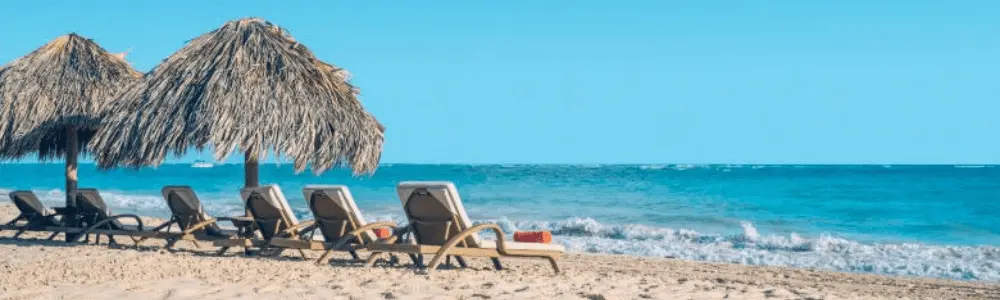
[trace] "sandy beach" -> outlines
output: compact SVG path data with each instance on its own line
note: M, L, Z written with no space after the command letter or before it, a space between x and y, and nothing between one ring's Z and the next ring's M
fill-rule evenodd
M330 266L319 266L292 255L276 258L245 257L234 252L224 257L214 256L208 245L198 248L182 242L180 251L172 253L161 249L162 243L152 242L138 250L127 246L68 244L61 241L43 241L43 234L26 234L19 240L10 239L12 232L1 232L0 237L0 299L104 299L119 298L168 299L446 299L825 299L1000 299L1000 285L932 279L891 277L785 268L702 263L669 259L608 255L570 254L560 260L564 273L555 276L544 261L506 260L507 270L498 272L490 269L488 261L471 259L469 269L445 269L429 274L417 272L407 266L370 268L348 261L346 255L336 257ZM16 208L5 202L0 208L0 220L9 220L16 215ZM310 253L314 259L320 253Z

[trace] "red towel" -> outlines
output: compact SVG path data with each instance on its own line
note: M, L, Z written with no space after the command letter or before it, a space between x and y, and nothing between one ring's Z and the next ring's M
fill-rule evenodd
M526 232L518 231L513 233L513 240L517 242L534 243L542 243L547 244L551 243L552 239L552 234L548 231L534 231Z
M376 228L378 229L373 229L374 234L380 239L384 239L390 237L392 233L390 229L386 228Z

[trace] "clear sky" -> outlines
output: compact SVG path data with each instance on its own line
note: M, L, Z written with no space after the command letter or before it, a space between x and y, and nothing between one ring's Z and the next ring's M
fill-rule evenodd
M147 71L190 39L239 17L261 16L285 28L322 59L351 70L363 103L387 128L383 162L480 163L1000 163L1000 1L492 1L183 1L5 1L0 17L0 63L7 62L64 33L73 32L92 38L113 52L132 49L128 58L140 71Z

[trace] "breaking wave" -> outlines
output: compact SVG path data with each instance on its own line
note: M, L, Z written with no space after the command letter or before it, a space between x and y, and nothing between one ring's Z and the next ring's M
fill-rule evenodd
M837 271L871 273L891 275L932 277L968 280L1000 281L1000 248L985 246L955 246L927 245L915 243L865 243L824 235L814 238L806 238L793 233L787 236L763 235L749 222L742 223L742 233L730 235L704 234L691 230L654 227L639 225L607 225L590 218L574 218L555 222L495 220L507 232L522 230L551 230L555 241L565 246L570 252L603 253L678 258L683 259L716 262L823 269Z

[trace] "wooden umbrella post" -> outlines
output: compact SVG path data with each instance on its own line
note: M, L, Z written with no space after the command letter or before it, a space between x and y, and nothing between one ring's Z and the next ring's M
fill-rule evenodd
M256 157L251 156L249 151L245 153L245 187L259 187L259 165L258 161Z
M66 129L66 155L65 160L66 196L66 208L75 207L75 202L72 195L76 190L78 186L78 166L77 162L78 150L79 145L77 128L75 126L71 126Z
M259 164L257 158L252 156L248 150L245 154L244 172L245 176L245 188L258 187L259 185ZM251 216L251 212L248 210L245 211L245 216Z

